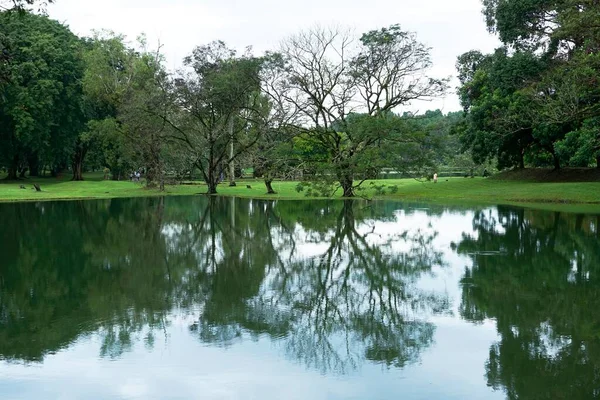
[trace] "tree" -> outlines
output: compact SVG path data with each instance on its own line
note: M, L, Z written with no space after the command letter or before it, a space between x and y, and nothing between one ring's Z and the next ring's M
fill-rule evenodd
M179 151L172 142L172 129L160 115L164 115L170 107L168 89L168 74L162 65L163 61L160 52L160 47L153 53L147 50L144 38L140 40L142 47L142 52L136 56L132 67L134 72L132 81L119 109L119 118L124 127L124 132L132 147L137 150L140 162L146 167L146 184L150 187L159 185L160 190L164 190L166 163L164 153L168 150L175 152ZM168 144L172 146L167 149Z
M484 12L489 32L498 33L501 41L519 48L537 50L553 55L571 55L583 46L597 50L600 42L600 27L597 22L600 18L600 12L596 0L555 0L543 1L529 0L525 1L513 0L483 0Z
M85 97L86 113L88 120L86 129L82 131L78 138L72 158L73 180L83 180L83 172L85 157L90 150L99 152L104 166L109 168L112 172L114 179L120 179L126 167L132 167L130 160L130 149L126 149L127 143L122 132L122 125L118 118L120 110L124 103L127 95L131 91L136 72L135 67L137 55L133 49L129 48L125 42L125 37L108 31L95 32L93 37L87 40L85 56L86 68L83 83Z
M506 47L514 51L513 55L504 49L505 57L499 57L500 51L491 57L471 52L459 58L459 74L461 78L463 104L469 112L464 136L475 157L480 157L485 153L505 153L498 159L501 167L517 165L524 166L525 160L534 165L552 164L556 170L562 165L588 166L594 159L600 167L600 146L596 135L589 133L600 113L600 95L597 88L596 78L600 70L598 55L600 48L600 11L596 0L561 0L543 1L483 0L484 12L489 31L497 33ZM519 84L513 87L493 82L492 74L503 64L514 70L514 76L521 76ZM482 72L478 76L468 67L478 65L477 69L488 71L489 81ZM538 65L533 75L527 65ZM464 103L465 96L471 97L474 102ZM519 60L532 60L526 64L519 64ZM584 147L585 151L578 151L578 147Z
M268 194L276 194L272 186L272 183L275 177L288 177L292 175L296 161L294 157L293 141L299 130L289 122L284 114L279 114L275 109L267 97L264 97L262 106L257 114L258 120L248 124L248 131L259 130L261 131L252 135L258 137L256 144L243 159L247 159L248 165L252 165L254 169L254 177L262 177Z
M350 73L362 99L367 113L372 116L378 116L391 112L398 107L406 105L415 100L427 100L443 95L447 85L447 80L430 78L425 75L431 66L430 50L417 40L416 35L411 32L403 31L399 25L392 25L378 30L370 31L361 35L358 53L351 61Z
M385 120L392 110L413 100L430 98L442 94L445 89L445 81L428 78L424 74L430 66L429 49L417 42L414 34L402 31L397 24L390 27L365 33L357 46L348 32L334 29L316 28L289 38L283 45L281 52L287 64L287 100L298 109L304 120L305 134L328 155L318 167L329 166L319 172L321 177L335 177L343 192L344 197L354 197L354 191L377 167L376 148L398 140L410 141L410 135L400 139L389 132L372 130L367 134L349 128L348 118L363 111L368 118L379 118ZM373 122L373 124L385 124L385 122ZM355 185L355 178L359 178L359 183Z
M600 53L588 53L584 51L579 51L566 62L560 62L549 71L543 77L528 93L535 103L537 112L536 117L541 124L566 127L567 134L556 143L556 149L564 162L570 165L586 167L595 163L600 169L600 126L598 122L600 115L600 91L598 83L598 75L600 71Z
M460 128L461 138L466 148L470 149L477 164L496 157L500 168L517 166L523 168L528 157L533 163L548 163L560 169L560 157L555 147L556 142L562 140L571 127L567 125L539 121L539 108L530 94L530 87L542 77L549 65L531 52L518 51L509 56L507 49L498 49L493 55L484 56L476 52L468 52L459 57L457 65L462 85L459 89L461 101L467 113L465 124ZM538 157L544 153L551 157L546 161Z
M0 33L0 87L8 78L8 73L4 68L11 58L10 51L10 45L7 37ZM29 11L29 7L39 2L36 0L0 0L0 12L7 12L16 11L22 13ZM40 1L38 12L39 11L44 11L46 5L54 2L54 0Z
M208 45L198 47L183 61L188 71L183 71L172 81L173 107L169 113L164 113L160 116L176 131L173 137L186 145L193 160L193 165L200 170L207 185L209 194L217 193L217 185L227 164L233 161L256 143L262 130L247 131L248 121L258 121L257 113L260 102L260 71L262 59L251 56L249 53L239 56L222 42L213 42ZM235 151L230 153L232 141L237 145Z
M285 64L281 55L277 53L268 53L264 56L260 75L261 81L262 95L257 104L256 121L249 121L248 130L259 130L258 139L256 144L247 155L247 164L254 167L254 176L263 178L268 194L275 194L272 184L275 177L284 178L293 178L301 164L294 146L294 139L302 132L298 109L293 103L287 101L287 88L285 80L286 71Z
M70 154L68 152L84 122L81 99L82 99L81 79L84 71L80 42L66 27L45 17L27 13L20 14L4 12L0 14L1 26L1 35L8 39L10 50L10 62L4 65L8 78L2 89L3 101L0 106L0 163L9 169L9 179L17 179L19 171L22 177L27 167L35 176L41 159L55 166L65 164Z
M138 49L130 47L123 36L103 31L95 34L87 43L88 48L85 55L87 66L84 78L84 85L87 115L89 119L87 127L79 136L73 157L73 180L82 180L83 164L86 155L90 150L101 153L102 164L111 170L114 179L120 179L129 170L144 168L147 186L159 185L163 188L165 171L164 158L164 150L170 139L169 128L163 119L158 116L168 108L168 75L163 66L163 62L159 47L156 51L149 51L144 36L138 37Z

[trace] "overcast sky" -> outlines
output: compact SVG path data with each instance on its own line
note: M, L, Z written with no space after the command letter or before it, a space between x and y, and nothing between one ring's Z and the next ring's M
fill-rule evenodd
M170 69L181 65L181 60L196 46L218 39L239 50L251 45L256 55L268 50L275 50L282 39L299 31L315 25L337 25L353 28L357 34L397 23L404 29L416 32L419 40L432 48L432 57L434 65L431 73L437 77L454 76L456 56L473 49L489 52L499 45L497 39L487 33L481 12L481 0L306 0L300 1L268 0L136 0L57 0L55 4L48 7L49 16L65 23L78 35L88 35L94 30L107 29L124 34L132 41L141 33L145 33L152 47L160 40ZM422 112L426 110L440 108L445 112L460 110L458 99L454 93L450 93L443 99L431 102L414 104L406 109ZM452 84L453 88L457 85L456 79Z

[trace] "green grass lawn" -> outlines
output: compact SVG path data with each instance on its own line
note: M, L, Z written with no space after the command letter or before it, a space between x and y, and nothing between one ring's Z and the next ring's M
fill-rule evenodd
M357 192L359 196L369 198L380 198L441 203L452 205L463 204L526 204L537 207L554 208L558 205L579 210L600 210L600 182L549 183L477 178L445 178L436 183L405 179L374 181L379 185L397 186L397 192L378 196L368 181L363 184L365 190ZM72 182L65 178L37 178L14 182L0 180L0 201L13 201L134 197L169 195L192 195L206 192L206 186L200 182L188 185L167 186L165 192L144 188L142 184L125 181L102 181L102 174L87 174L84 182ZM228 187L226 183L218 187L219 194L229 196L278 199L307 199L305 195L296 191L297 182L273 182L277 195L266 195L264 184L259 180L241 180L236 187ZM36 192L33 188L33 183L40 183L43 192ZM24 185L27 189L20 189L19 185Z

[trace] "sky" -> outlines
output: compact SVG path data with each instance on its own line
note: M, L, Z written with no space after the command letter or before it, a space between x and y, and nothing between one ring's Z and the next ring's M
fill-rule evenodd
M133 42L142 32L147 35L149 47L156 47L160 41L169 69L175 69L181 66L181 61L196 46L206 44L214 40L223 40L231 47L241 50L251 45L256 56L267 50L276 50L282 40L289 36L317 25L350 28L359 36L364 32L399 23L403 29L416 32L418 40L431 47L433 66L430 73L435 77L454 77L456 56L470 50L489 52L500 45L498 39L486 31L480 0L306 0L300 1L266 0L104 0L100 2L91 0L58 0L47 9L50 17L68 25L73 32L81 36L88 36L95 30L107 29L125 35ZM455 77L451 84L452 90L443 98L428 102L419 102L395 111L423 112L429 109L440 109L447 112L460 110L460 105L454 90L458 83Z

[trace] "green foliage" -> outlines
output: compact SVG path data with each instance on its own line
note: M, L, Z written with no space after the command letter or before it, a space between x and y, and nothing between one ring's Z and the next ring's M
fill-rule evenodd
M84 65L81 55L82 49L78 38L64 26L43 16L26 13L1 12L0 17L0 35L7 43L9 59L3 66L6 82L2 88L2 102L0 106L0 164L9 167L11 178L16 178L16 171L39 164L40 159L53 166L66 163L70 155L69 151L83 123L81 78L84 72Z
M387 184L382 182L368 182L371 190L375 196L383 196L387 194L397 194L399 189L398 185ZM361 191L365 190L364 186L358 189Z
M324 198L333 196L339 188L339 186L332 182L329 182L325 180L319 180L315 181L303 181L298 183L295 188L296 192L300 193L304 192L306 197L313 197Z
M461 86L458 91L465 113L444 114L434 110L421 115L394 115L394 110L415 100L432 98L446 92L448 80L429 77L430 49L418 41L416 35L396 25L366 32L356 40L341 30L316 28L287 39L278 53L269 52L263 57L237 53L219 41L195 48L178 75L167 72L160 51L150 51L143 35L133 46L121 35L105 31L95 33L92 38L79 39L65 27L43 16L22 12L1 12L0 43L0 165L9 171L10 178L38 174L41 169L50 169L55 176L70 166L75 180L82 179L86 168L110 168L114 178L125 178L132 169L143 169L148 185L163 184L167 176L179 179L199 171L213 194L228 165L237 170L252 167L256 177L263 177L269 193L273 194L272 181L277 178L321 182L304 186L312 196L333 195L339 188L345 197L352 197L365 180L379 177L382 172L423 178L446 169L473 173L496 163L500 169L526 166L589 166L600 161L600 135L597 128L600 115L600 29L595 22L599 12L592 0L575 3L571 0L546 1L484 0L484 6L489 28L498 33L506 45L488 56L473 50L460 56L457 65Z
M86 42L87 49L85 56L87 67L83 81L88 117L88 129L80 134L74 159L81 164L89 151L92 160L111 169L114 179L123 179L133 170L144 169L147 186L152 186L164 182L166 170L171 170L176 163L178 170L190 169L190 161L185 167L181 166L179 157L168 157L169 153L180 155L185 153L174 149L167 151L168 139L171 132L160 115L168 106L168 96L164 89L167 85L168 76L162 65L160 54L151 52L146 48L146 42L143 36L138 39L138 50L134 49L127 44L124 37L110 32L99 32Z
M524 154L535 143L544 142L548 148L552 149L552 142L543 141L544 136L534 131L531 111L534 103L521 92L530 82L540 76L544 68L544 64L530 53L517 52L509 56L507 49L499 49L493 55L485 56L471 52L460 57L457 65L463 80L459 91L463 105L467 112L465 120L458 130L464 146L472 152L475 162L480 163L497 157L500 168L522 166ZM465 71L471 71L468 75Z
M171 82L172 103L170 110L164 110L161 116L174 130L174 138L186 146L196 167L201 171L210 193L216 193L216 186L227 164L233 161L257 143L262 131L261 126L264 119L264 103L260 91L260 71L264 60L248 54L239 56L222 42L216 41L204 46L199 46L183 61L189 70L183 72ZM247 130L250 122L255 122L258 126ZM232 154L231 144L238 146Z
M495 54L486 56L474 51L460 55L457 65L462 86L459 90L462 103L468 115L460 130L464 145L471 150L476 161L497 157L500 168L524 166L526 161L534 166L552 165L557 169L562 165L578 166L590 164L590 159L600 160L598 140L588 133L591 122L600 115L600 98L597 81L600 68L598 53L600 46L600 27L597 23L600 13L597 3L592 1L556 0L548 1L526 0L483 0L484 10L489 30L498 33L505 45L515 51L498 50ZM577 150L580 145L584 151Z

